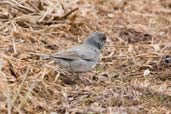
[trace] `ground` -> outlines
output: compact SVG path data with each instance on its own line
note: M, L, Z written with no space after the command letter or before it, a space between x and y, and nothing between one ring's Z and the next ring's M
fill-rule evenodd
M71 114L138 114L167 114L171 113L171 52L171 0L59 0L1 0L0 3L0 89L0 114L7 114ZM81 43L94 31L101 31L105 33L110 40L102 51L101 58L98 65L91 72L76 74L71 74L60 68L51 60L44 60L39 57L30 53L38 53L49 54L54 53L72 46ZM76 78L78 75L80 79Z

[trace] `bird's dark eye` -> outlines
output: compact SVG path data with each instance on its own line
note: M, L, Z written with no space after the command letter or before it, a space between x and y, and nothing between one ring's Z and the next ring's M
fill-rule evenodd
M106 37L104 37L106 36L102 37L102 41L106 41Z

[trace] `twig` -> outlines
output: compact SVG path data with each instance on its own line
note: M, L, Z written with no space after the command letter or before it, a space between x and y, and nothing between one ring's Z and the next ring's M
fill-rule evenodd
M18 109L21 110L21 109L23 105L27 100L31 94L32 90L34 89L37 84L36 82L33 82L30 87L24 98L22 99L20 104L19 105Z
M9 1L0 1L0 4L6 4L11 6L19 11L21 11L23 13L33 13L34 11L34 10L20 4L16 2L13 3Z
M7 89L7 102L8 114L11 114L12 110L12 105L11 98L10 95L11 97L11 93L8 87Z
M42 22L46 16L52 12L57 6L59 3L57 1L57 3L50 7L49 6L47 10L41 18L40 18L38 22Z
M40 10L31 3L28 1L27 3L38 12L40 12Z
M14 68L10 61L6 58L5 59L7 60L9 67L9 69L12 75L17 79L18 79L19 75L15 72Z
M60 17L58 16L54 17L52 21L41 21L37 22L37 24L48 25L56 24L65 22L61 20L64 19L65 19L74 12L78 10L80 8L75 8L73 9L64 15Z
M36 22L36 24L41 25L48 25L57 24L64 23L64 21L44 21L40 22Z
M14 96L12 100L12 106L13 108L14 104L20 93L25 80L26 80L27 77L30 70L31 69L27 69L23 77L23 79L21 83L18 88L17 92Z
M13 44L13 49L15 54L17 54L17 52L15 40L13 35L11 35ZM11 23L14 29L13 31L16 31L16 25L15 27L14 23Z
M54 19L53 20L59 19L57 20L64 19L65 19L74 12L80 9L77 7L73 9L64 15L60 17L54 17Z

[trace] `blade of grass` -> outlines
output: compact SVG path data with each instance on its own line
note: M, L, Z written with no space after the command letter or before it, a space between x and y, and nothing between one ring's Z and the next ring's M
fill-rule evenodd
M27 77L30 70L30 69L27 68L27 69L23 77L23 79L20 85L19 86L17 91L12 100L12 108L14 104L19 95L25 80L26 80Z
M27 100L31 93L33 89L36 85L36 84L37 83L33 82L30 87L28 91L23 99L21 99L21 102L18 109L21 110L21 109L23 105Z

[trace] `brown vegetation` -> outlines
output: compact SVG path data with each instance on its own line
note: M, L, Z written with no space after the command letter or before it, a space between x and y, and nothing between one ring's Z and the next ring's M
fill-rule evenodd
M170 106L171 108L171 4L170 0L59 0L0 0L0 52L1 56L0 61L0 113L3 114L52 114L80 114L86 113L100 114L98 113L107 114L158 114L171 113ZM91 72L79 74L80 79L75 78L74 74L70 74L60 69L50 60L42 60L38 57L30 54L31 52L38 53L45 53L47 54L56 52L82 42L90 33L96 31L101 31L106 33L110 39L110 43L108 43L103 51L101 60L96 68Z

